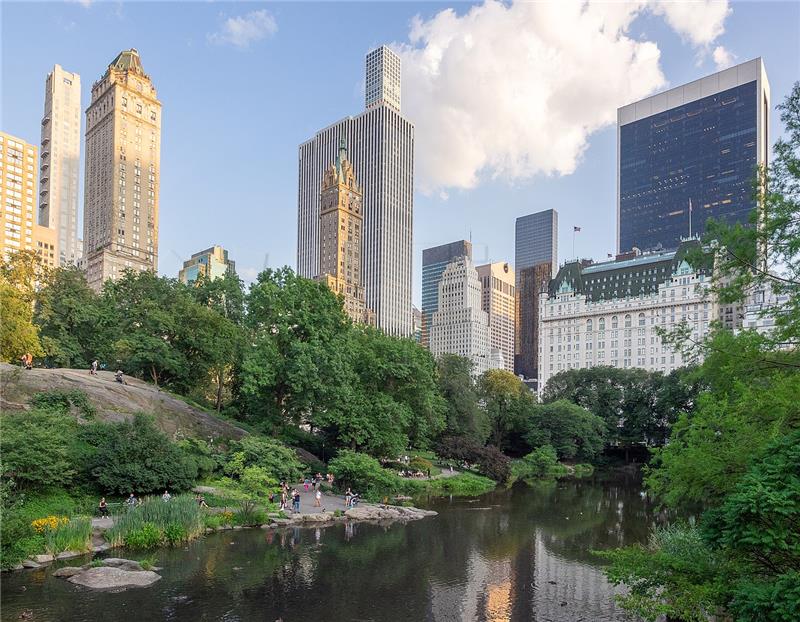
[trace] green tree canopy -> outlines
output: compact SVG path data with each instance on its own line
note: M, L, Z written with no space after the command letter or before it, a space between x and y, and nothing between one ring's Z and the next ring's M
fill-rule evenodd
M437 359L438 380L439 390L446 403L446 415L445 436L464 436L480 444L484 443L490 434L490 423L486 412L481 408L472 372L472 363L468 359L452 354L443 354Z

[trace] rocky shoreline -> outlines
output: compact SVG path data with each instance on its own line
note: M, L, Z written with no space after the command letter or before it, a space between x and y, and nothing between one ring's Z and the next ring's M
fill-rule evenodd
M214 528L205 528L207 534L219 531L239 530L259 528L264 529L274 529L290 527L322 527L344 522L387 524L398 522L404 523L438 515L435 511L403 506L365 504L342 512L325 511L316 513L294 514L284 518L276 516L269 517L269 522L260 525L242 526L227 525ZM48 554L40 554L17 565L9 570L37 569L54 561L64 560L106 551L113 547L106 542L93 546L91 551L84 552L66 551L55 556ZM103 533L104 529L96 529L93 538ZM108 570L94 574L108 574Z

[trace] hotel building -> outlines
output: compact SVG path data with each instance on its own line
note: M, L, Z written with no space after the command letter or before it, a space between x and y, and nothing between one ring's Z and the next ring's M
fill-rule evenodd
M178 275L179 281L185 284L190 284L202 276L211 280L224 277L227 274L235 275L235 262L229 259L228 252L222 247L217 245L192 255L190 259L183 262L183 266Z
M482 287L481 301L482 309L488 314L489 328L489 340L490 352L498 358L489 367L505 369L513 374L514 371L515 319L515 280L514 269L506 262L498 262L479 266L476 268Z
M439 284L443 272L449 263L460 258L467 258L472 260L472 243L465 240L454 242L422 250L422 259L421 319L421 344L428 348L430 344L430 327L433 313L438 310L439 292Z

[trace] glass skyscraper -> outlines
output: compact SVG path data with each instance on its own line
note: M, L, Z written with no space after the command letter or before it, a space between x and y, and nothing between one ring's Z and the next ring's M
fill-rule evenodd
M626 252L637 246L640 250L675 249L683 238L704 233L708 218L746 224L755 205L752 184L757 165L765 163L768 148L767 133L770 103L768 82L762 60L758 58L618 109L618 252Z
M460 258L465 257L472 261L472 243L465 240L458 241L423 250L422 269L421 330L421 344L430 348L430 329L432 316L438 309L438 287L444 270L448 264Z
M515 226L515 274L516 280L515 337L515 352L514 369L516 374L529 378L537 378L538 333L537 329L538 321L539 291L543 283L547 283L555 274L558 268L558 214L556 210L550 209L517 218Z

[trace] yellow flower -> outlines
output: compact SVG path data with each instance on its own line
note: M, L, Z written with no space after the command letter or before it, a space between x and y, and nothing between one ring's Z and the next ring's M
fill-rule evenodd
M44 533L48 531L56 530L60 526L65 525L69 522L69 518L65 516L57 516L51 515L44 518L34 520L31 524L32 528L38 533Z

